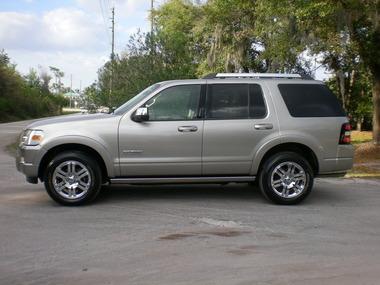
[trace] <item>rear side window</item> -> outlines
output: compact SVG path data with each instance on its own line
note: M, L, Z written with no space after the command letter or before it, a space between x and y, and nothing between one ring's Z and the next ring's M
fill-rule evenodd
M250 84L249 87L249 108L250 118L264 118L266 115L266 108L265 104L261 87L257 84Z
M338 117L345 116L345 113L339 101L333 93L329 90L327 86L320 84L279 84L278 87L291 116L296 117Z
M206 118L211 119L222 119L226 120L231 119L238 119L261 118L265 117L266 113L266 109L261 88L258 84L214 84L208 85L206 109Z
M212 85L208 85L207 102L207 118L212 119L247 119L249 115L248 104L248 84L214 84Z

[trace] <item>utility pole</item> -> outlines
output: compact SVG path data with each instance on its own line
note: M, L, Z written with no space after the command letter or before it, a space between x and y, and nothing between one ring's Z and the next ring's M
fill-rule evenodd
M112 7L111 13L112 13L111 21L112 25L111 27L112 33L112 45L111 56L111 60L114 60L114 55L115 57L114 50L114 27L115 23L114 19L115 13L114 9L116 8Z
M110 112L112 107L111 104L111 99L113 88L113 82L114 64L115 55L114 50L114 38L115 14L115 9L116 8L112 7L111 12L111 29L112 33L111 52L111 61L110 80L110 84L109 101L108 99L109 106L108 106L110 110L109 110Z

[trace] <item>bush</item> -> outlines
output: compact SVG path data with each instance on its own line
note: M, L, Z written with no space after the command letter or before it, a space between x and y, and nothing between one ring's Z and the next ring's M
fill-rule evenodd
M50 91L43 87L40 79L31 84L16 71L14 65L10 64L8 56L2 51L0 51L0 122L4 122L42 117L60 114L62 107L65 103L65 99L61 96L57 95L53 95Z

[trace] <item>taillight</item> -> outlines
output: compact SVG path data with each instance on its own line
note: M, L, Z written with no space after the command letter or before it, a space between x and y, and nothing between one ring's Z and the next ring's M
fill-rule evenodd
M350 144L351 142L351 125L349 123L345 123L342 125L341 132L339 142L339 144Z

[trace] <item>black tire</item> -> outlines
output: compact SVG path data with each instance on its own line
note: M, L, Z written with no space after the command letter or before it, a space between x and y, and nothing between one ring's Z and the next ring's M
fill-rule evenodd
M44 183L46 191L53 200L62 205L69 206L76 206L89 203L95 199L101 190L102 178L101 170L96 160L95 160L83 152L75 151L67 151L57 155L51 160L46 169L44 175ZM73 197L70 198L62 196L66 193L61 194L55 189L53 178L55 170L60 166L66 163L73 165L69 162L76 162L74 168L74 172L80 165L85 166L86 170L87 170L85 179L87 183L87 187L85 191L79 190L81 196L77 198ZM64 180L60 178L63 184ZM63 191L67 191L65 187Z
M296 204L300 202L306 198L310 194L313 184L313 171L310 165L307 160L298 154L294 152L282 152L274 155L268 158L263 164L258 176L259 187L264 196L269 200L277 204L285 205L289 205ZM303 169L305 176L303 176L304 182L296 182L299 183L303 183L303 190L298 190L301 191L297 194L293 187L289 192L289 196L294 195L294 197L286 197L278 195L279 190L287 189L282 184L276 188L277 187L272 187L272 173L274 178L280 178L276 181L281 180L281 177L277 174L273 174L277 167L283 166L284 167L288 167L286 162L291 162L298 172L298 167L300 167ZM294 181L293 179L288 181Z

